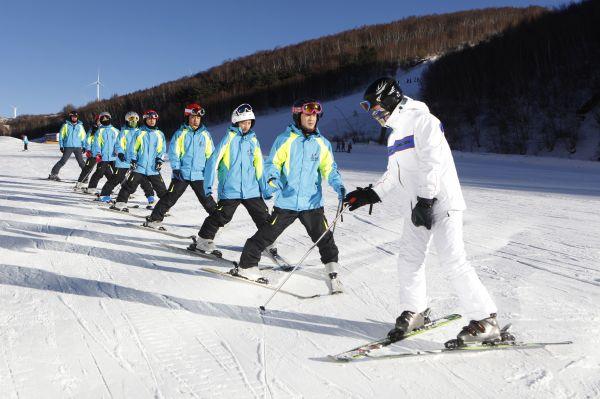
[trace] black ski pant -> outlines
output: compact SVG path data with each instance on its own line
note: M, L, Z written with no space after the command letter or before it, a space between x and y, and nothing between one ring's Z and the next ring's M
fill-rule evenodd
M245 199L223 199L219 201L216 208L204 221L198 234L202 238L209 239L213 239L219 229L231 221L236 210L241 203L244 206L258 229L271 222L271 218L267 206L261 197Z
M114 173L114 162L104 161L98 163L95 171L90 180L88 187L90 189L94 189L98 186L99 181L103 176L109 179Z
M151 220L155 220L162 221L166 213L178 200L190 185L202 206L209 215L216 209L216 204L212 196L206 196L204 193L203 180L196 180L192 181L188 180L182 180L172 179L166 195L160 198L151 215Z
M122 185L117 197L116 202L122 202L127 203L130 195L134 193L139 185L144 183L144 181L148 181L160 199L167 193L167 190L165 184L160 174L147 176L137 172L131 172L130 175ZM147 193L146 189L143 190Z
M27 151L28 149L28 144L26 143L24 143L24 151Z
M107 196L111 195L115 187L125 182L129 168L116 168L116 172L109 178L103 187L101 191L101 196ZM140 185L142 188L146 197L154 196L154 191L152 186L146 175L145 178L140 180Z
M82 182L82 183L87 181L93 169L96 165L95 159L93 158L87 158L79 176L78 181L78 182Z
M77 161L80 167L80 168L84 168L85 162L82 157L82 151L81 147L64 147L63 149L64 151L61 158L53 167L50 174L58 175L61 169L66 163L72 154L74 154Z
M316 242L319 238L328 229L328 223L325 217L323 207L315 209L303 211L294 211L275 207L272 214L270 223L262 226L254 235L247 240L244 246L239 265L244 268L257 266L261 256L262 251L275 242L278 236L297 219L303 224L312 241ZM338 249L334 242L333 233L329 230L319 242L317 245L321 256L321 263L338 262Z

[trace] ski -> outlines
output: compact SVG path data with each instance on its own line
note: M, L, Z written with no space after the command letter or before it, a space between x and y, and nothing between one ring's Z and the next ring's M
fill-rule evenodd
M132 213L128 211L126 211L115 209L107 208L103 207L99 207L99 209L110 212L121 214L127 216L131 216L143 219L145 219L145 216ZM125 208L128 209L130 208Z
M201 267L201 270L207 272L220 275L229 278L234 279L239 281L262 287L271 290L277 290L277 287L247 278L240 275L232 275L232 274L207 267ZM280 289L279 292L285 294L295 297L299 299L311 299L324 296L328 296L330 294L321 294L307 295L303 295L282 289Z
M167 230L166 228L162 227L154 228L142 225L135 225L135 227L145 230L159 233L172 237L184 240L187 240L194 237L195 236L186 236L174 233Z
M278 266L272 270L274 270L287 272L291 272L295 267L289 263L286 259L279 255L277 249L265 249L262 253L274 262Z
M543 348L547 346L572 344L572 341L560 341L558 342L502 342L494 344L484 344L464 346L453 348L444 348L429 350L418 350L414 352L396 353L391 354L375 355L367 353L362 357L354 359L334 359L338 361L349 361L354 360L358 361L375 360L393 359L424 356L444 354L454 353L477 352L516 349L536 349Z
M393 341L388 337L386 337L378 340L372 341L349 350L335 355L329 355L328 358L338 361L350 361L360 359L366 357L373 357L370 353L375 350L377 350L400 341ZM454 321L459 320L462 316L458 314L451 314L435 319L421 328L404 335L401 340L425 333L436 328L444 326Z
M176 251L182 253L189 255L196 256L211 260L219 261L226 264L231 267L237 267L237 262L227 259L222 257L221 251L216 251L212 253L208 253L197 250L194 250L189 248L184 248L177 246L165 243L160 243L165 247ZM185 239L189 239L191 237L185 237Z

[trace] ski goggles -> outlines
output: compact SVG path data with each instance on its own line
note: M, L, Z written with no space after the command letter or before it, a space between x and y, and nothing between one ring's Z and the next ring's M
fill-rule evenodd
M371 104L370 102L365 100L366 101L362 101L359 103L361 107L363 110L368 112L371 108Z
M303 104L302 106L298 107L292 107L292 113L299 114L297 113L302 113L307 115L311 115L315 114L318 115L322 113L322 106L320 103L316 102L311 102L309 103Z
M76 111L72 111L68 113L69 117L78 117L78 112Z
M154 111L152 111L145 113L143 116L144 119L150 118L154 119L158 119L159 117L158 113Z
M246 103L241 105L236 108L235 113L239 115L242 114L250 112L253 112L253 110L251 106L248 104Z
M186 115L199 116L204 116L205 114L205 109L200 107L193 107L195 108L187 109L186 107L185 112Z

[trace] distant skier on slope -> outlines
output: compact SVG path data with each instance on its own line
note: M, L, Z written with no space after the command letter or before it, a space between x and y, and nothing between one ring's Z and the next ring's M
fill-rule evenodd
M25 135L23 135L22 138L24 147L23 151L28 151L28 147L29 141L28 137Z
M232 269L231 273L241 275L255 280L262 277L256 270L262 251L274 243L278 236L297 219L304 225L313 243L326 231L328 224L324 214L322 190L322 182L327 182L337 193L340 199L344 198L345 189L334 159L331 144L320 132L317 125L323 111L320 103L312 99L301 99L294 103L292 109L293 124L289 125L284 133L277 137L266 162L264 176L266 180L264 197L268 198L276 193L275 205L272 215L272 222L263 226L250 238L246 241L239 263L239 268ZM326 281L331 293L343 292L343 287L338 275L338 249L334 241L333 234L329 230L317 245L328 277Z
M131 155L133 144L139 132L138 124L140 117L135 111L129 111L125 116L126 123L121 129L117 137L114 151L116 155L115 164L116 172L110 177L102 188L100 195L100 201L107 203L111 202L111 196L113 189L124 182L130 172L131 166ZM150 206L154 203L154 191L148 179L144 178L140 183Z
M214 238L219 229L230 222L237 208L241 204L246 208L257 228L270 223L271 219L268 208L261 195L264 190L264 175L263 158L259 142L253 129L255 122L255 117L252 108L249 104L242 104L233 111L231 118L231 125L228 129L227 133L206 164L204 187L206 195L211 196L213 189L215 171L219 179L217 193L219 201L215 210L205 220L198 234L196 245L197 249L209 253L215 250Z
M214 146L210 133L202 122L202 118L205 114L205 109L198 104L193 103L186 106L184 110L184 123L175 133L171 139L169 150L169 159L172 170L172 177L168 191L155 206L151 215L147 217L144 226L155 228L160 226L167 212L178 200L190 185L200 203L208 214L214 211L216 207L214 199L209 195L205 195L204 184L204 178L206 161L213 154Z
M114 173L114 162L116 158L114 150L117 137L120 131L112 126L112 116L107 112L102 112L99 116L100 125L95 135L91 148L91 152L97 165L96 170L90 179L88 187L82 191L89 193L97 188L99 181L103 176L109 180ZM100 192L96 192L96 195L99 196Z
M160 172L163 162L166 149L166 140L163 132L157 128L157 123L159 116L157 112L153 110L148 110L143 113L144 126L141 127L132 145L131 160L131 166L133 170L128 178L122 185L114 205L109 208L127 212L127 202L131 194L135 192L138 186L147 177L159 198L161 198L168 192Z
M79 165L82 170L85 164L82 157L83 149L83 142L86 136L85 128L78 118L78 112L73 110L69 112L67 119L60 129L59 134L59 147L63 157L54 165L48 178L50 180L60 181L58 174L72 154L74 154Z
M351 212L364 205L380 202L386 193L397 187L402 190L403 196L392 201L395 207L402 200L407 220L404 224L400 245L401 250L398 261L401 315L397 318L395 328L389 332L390 338L395 339L424 325L428 320L423 313L427 307L427 298L425 276L425 258L429 242L433 240L440 260L464 310L474 319L458 335L457 341L461 344L500 340L500 331L496 318L497 309L495 304L473 268L467 260L463 240L463 212L466 208L450 148L445 138L442 125L438 119L430 113L428 107L423 103L404 96L398 83L393 78L379 78L366 89L361 105L381 125L393 129L388 139L388 169L373 186L358 189L349 193L344 200Z

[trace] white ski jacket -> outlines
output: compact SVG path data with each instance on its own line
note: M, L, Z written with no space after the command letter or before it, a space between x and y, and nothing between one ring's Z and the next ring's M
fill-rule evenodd
M443 127L440 121L430 113L429 108L422 102L405 97L407 102L402 101L391 114L386 123L387 127L393 129L388 139L388 163L387 170L373 187L381 199L393 189L397 188L401 189L403 205L413 208L417 201L417 197L438 199L434 206L434 213L438 214L452 210L462 210L466 208L452 155L443 131Z

